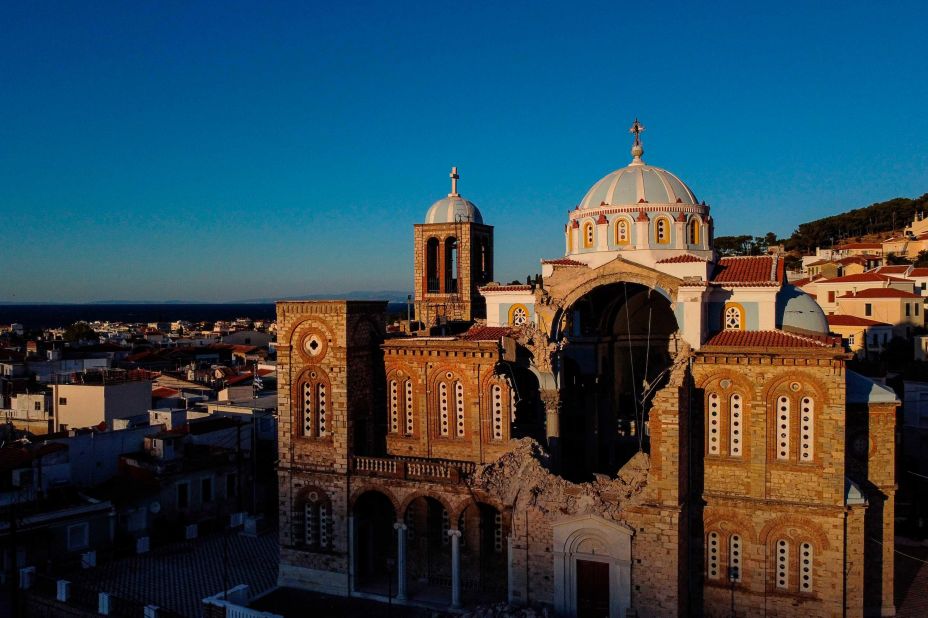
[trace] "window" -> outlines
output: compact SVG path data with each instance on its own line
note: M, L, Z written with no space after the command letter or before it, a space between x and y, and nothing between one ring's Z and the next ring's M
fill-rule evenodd
M309 372L302 384L300 390L300 409L302 420L300 430L303 437L326 437L328 433L328 393L327 384L324 380L321 370L316 369Z
M509 323L514 326L523 326L529 323L529 313L527 307L522 304L515 304L510 307L509 314Z
M655 239L658 244L668 244L670 241L669 221L664 217L656 219L655 228Z
M500 385L493 385L491 389L491 435L493 440L503 440L503 431L502 422L503 414L502 389Z
M910 303L905 303L905 314L908 318L911 314L911 307Z
M413 386L411 380L407 379L405 382L405 431L407 435L412 435L414 432L414 426L413 405L414 401L413 396Z
M914 314L915 316L919 316L919 307L918 303L913 303L914 310Z
M925 291L926 290L926 286L928 286L928 283L924 282L921 282L920 286L921 290Z
M213 489L212 478L203 478L201 481L201 498L202 502L211 502L213 498Z
M729 540L729 571L728 576L730 581L736 582L740 582L742 578L741 573L741 540L739 535L732 535Z
M688 227L688 243L692 245L696 245L699 243L700 225L697 219L694 218L690 220Z
M301 509L296 512L302 516L302 537L297 533L297 542L309 547L326 550L329 546L331 537L330 530L330 507L329 502L321 492L315 490L311 490L306 492L302 500Z
M708 397L708 405L709 409L708 420L709 427L708 438L708 450L709 454L716 455L720 454L720 396L716 393L711 393Z
M448 386L447 382L441 382L439 386L439 408L440 412L439 419L439 429L440 435L444 437L449 435L449 422L448 399Z
M89 541L89 526L87 522L69 525L67 530L68 544L68 551L74 551L84 549L88 547Z
M719 558L720 550L720 537L719 533L714 531L709 533L708 537L707 556L707 574L710 579L720 579L720 562Z
M834 291L829 291L828 294L828 302L830 303L834 303L835 301L836 292Z
M189 505L189 482L181 482L176 485L177 499L177 507L181 509L187 508Z
M390 392L390 433L399 433L399 417L398 384L396 380L391 380L389 388Z
M740 457L742 453L742 400L741 395L736 393L731 396L730 401L729 421L730 423L730 455L734 457Z
M800 592L812 592L813 549L811 544L807 542L800 543L800 559L799 570Z
M65 397L59 397L59 398L58 402L60 406L67 405L67 398Z
M808 396L801 399L800 418L800 462L811 462L813 458L814 436L814 400Z
M775 551L775 557L776 565L775 569L776 583L776 588L783 590L788 589L789 581L788 575L789 553L789 542L784 539L776 540Z
M465 420L464 391L463 384L459 381L454 383L456 419L456 433L458 437L464 437L465 433Z
M872 304L870 303L865 303L865 316L872 316Z
M855 343L855 335L851 334L852 335L849 335L847 339L849 347L853 347Z
M583 228L584 248L592 248L594 245L594 226L592 222L585 222Z
M776 414L776 430L777 460L789 460L790 404L789 397L782 396L777 399Z
M615 240L616 244L624 245L629 243L629 224L627 220L623 218L621 218L616 221L615 228Z
M41 402L37 401L35 401L34 404L34 410L37 411L41 411L42 407Z
M723 328L726 330L744 330L744 312L742 306L736 303L726 303L724 310L723 321Z

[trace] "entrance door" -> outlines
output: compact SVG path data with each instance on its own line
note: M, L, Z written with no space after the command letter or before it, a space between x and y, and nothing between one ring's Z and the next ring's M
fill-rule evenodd
M609 616L609 567L608 563L581 560L577 560L576 576L577 604L577 618L603 618Z

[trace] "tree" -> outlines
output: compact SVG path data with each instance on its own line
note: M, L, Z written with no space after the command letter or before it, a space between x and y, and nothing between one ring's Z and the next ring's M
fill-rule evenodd
M77 322L65 328L63 336L65 341L74 342L85 340L97 340L97 333L92 329L88 323L84 322Z

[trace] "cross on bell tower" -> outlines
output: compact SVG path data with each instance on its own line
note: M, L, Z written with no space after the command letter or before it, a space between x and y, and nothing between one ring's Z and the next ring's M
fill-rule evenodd
M460 178L457 167L453 166L449 175L451 182L451 192L448 197L453 197L458 196L457 187L457 182Z
M640 139L640 135L646 128L641 124L636 117L629 131L630 133L634 134L634 144L631 151L633 158L632 164L638 163L638 164L642 163L641 158L644 152Z

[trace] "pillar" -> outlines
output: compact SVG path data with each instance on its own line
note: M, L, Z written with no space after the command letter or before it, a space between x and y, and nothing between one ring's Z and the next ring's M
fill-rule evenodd
M356 562L356 530L355 521L353 515L349 515L348 520L348 594L351 595L355 588Z
M549 453L551 457L551 463L553 471L559 471L560 456L559 441L559 394L557 391L545 390L540 394L545 408L546 418L546 435Z
M460 544L461 532L457 529L452 529L447 532L451 540L451 560L452 558L451 571L452 589L451 602L452 608L461 608L461 588L460 551Z
M406 559L407 547L406 549L407 533L406 535L407 525L403 522L398 522L394 524L394 528L397 532L397 574L398 580L396 600L405 600L407 595Z

